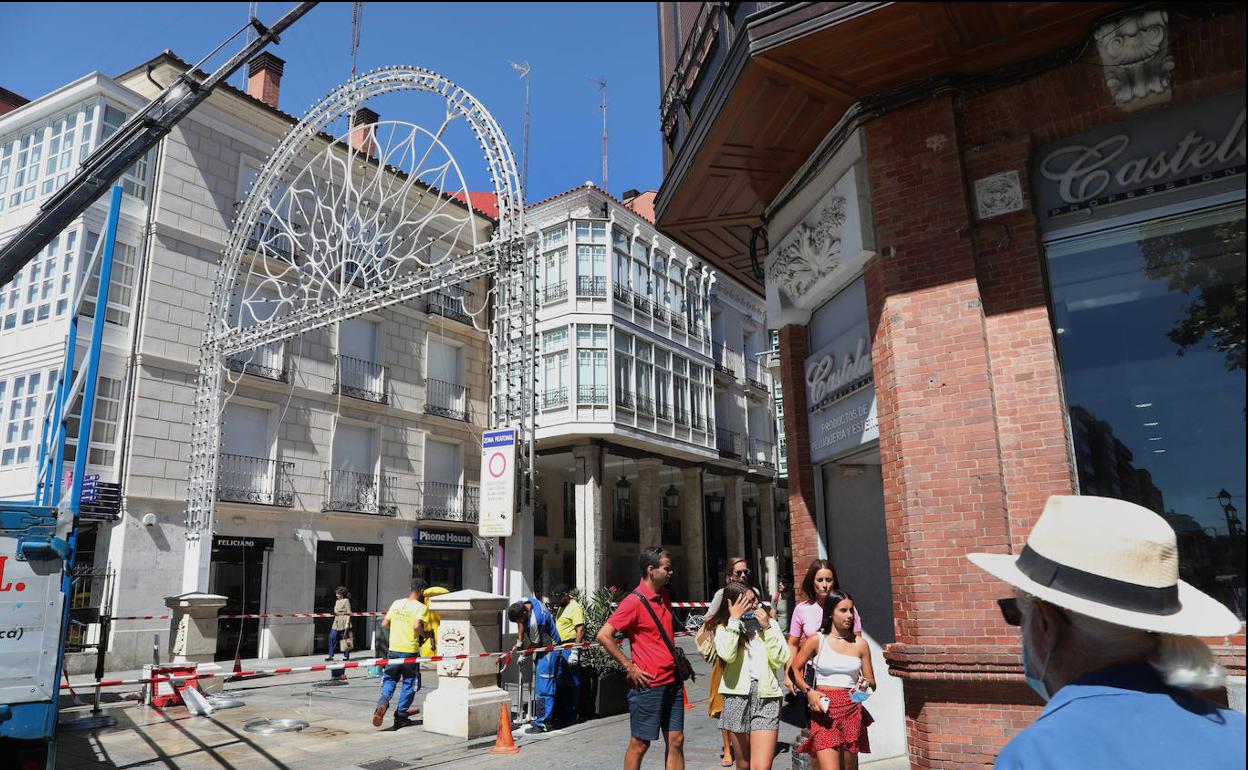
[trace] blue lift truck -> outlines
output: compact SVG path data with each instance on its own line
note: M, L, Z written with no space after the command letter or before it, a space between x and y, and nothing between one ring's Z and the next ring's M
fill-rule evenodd
M68 490L61 480L68 418L77 402L82 401L77 447L89 447L105 313L96 311L80 372L75 377L78 321L86 281L82 282L72 306L65 358L54 394L54 401L44 419L34 500L0 503L0 767L4 770L54 770L56 763L56 732L60 687L70 615L68 608L87 451L77 451ZM318 3L302 1L268 28L255 18L172 83L88 156L75 176L39 207L33 220L0 246L0 287L7 283L48 243L113 185L106 232L84 275L90 275L97 260L101 268L94 308L106 308L111 279L112 258L122 191L114 182L222 82ZM256 35L209 75L200 67L250 28Z

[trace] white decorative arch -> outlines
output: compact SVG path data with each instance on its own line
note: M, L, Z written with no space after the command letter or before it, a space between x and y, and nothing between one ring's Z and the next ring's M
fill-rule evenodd
M226 356L258 348L503 269L530 286L528 261L523 258L524 218L523 194L512 151L497 121L475 97L437 73L422 68L392 67L367 72L341 86L312 108L275 149L246 196L225 246L209 307L196 384L186 517L187 554L182 590L207 590L210 534L214 515ZM498 221L489 242L478 243L473 207L458 163L442 140L447 127L462 119L480 144L498 207ZM435 132L401 120L349 125L360 106L371 98L398 92L418 92L444 99L445 119ZM512 338L511 327L531 323L532 298L494 290L489 296L512 303L506 312L495 314L494 343ZM350 128L334 142L324 143L324 131L345 116ZM493 415L517 423L526 441L532 431L520 414ZM460 192L467 207L452 201L452 192Z

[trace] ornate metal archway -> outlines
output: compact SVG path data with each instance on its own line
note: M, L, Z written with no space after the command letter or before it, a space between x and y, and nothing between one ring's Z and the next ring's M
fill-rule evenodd
M434 71L409 67L391 67L368 72L341 86L312 108L273 152L245 197L224 250L209 307L196 384L188 494L185 520L187 544L183 591L206 590L217 477L226 357L263 348L307 332L477 278L501 272L482 307L464 310L475 317L492 308L491 344L496 354L532 361L530 353L516 348L532 341L534 269L524 257L524 199L513 155L499 124L475 97ZM474 209L451 201L453 192L470 201L461 168L444 142L444 132L457 121L465 122L480 144L498 206L498 222L488 242L478 242ZM322 132L345 116L349 122L368 99L397 92L419 92L445 100L445 118L435 132L400 120L351 125L335 142L324 143ZM531 505L533 366L522 367L520 390L528 398L508 399L490 411L494 423L516 425L522 441L520 472L526 486L521 505Z

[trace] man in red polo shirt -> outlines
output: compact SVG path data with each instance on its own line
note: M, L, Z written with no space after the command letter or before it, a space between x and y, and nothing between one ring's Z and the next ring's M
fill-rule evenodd
M598 634L597 640L623 667L632 686L629 695L631 738L625 755L624 770L638 770L651 742L662 732L666 743L666 770L684 770L683 727L684 711L681 696L682 685L676 678L673 654L650 613L642 603L643 597L671 640L674 630L667 586L673 574L670 555L659 546L643 549L640 559L641 580L635 591L624 598ZM632 659L626 657L615 640L615 633L623 633L629 640Z

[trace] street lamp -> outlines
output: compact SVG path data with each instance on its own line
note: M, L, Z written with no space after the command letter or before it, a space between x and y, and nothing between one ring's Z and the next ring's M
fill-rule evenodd
M679 506L679 491L673 483L664 493L664 498L665 506L670 510L674 511Z

